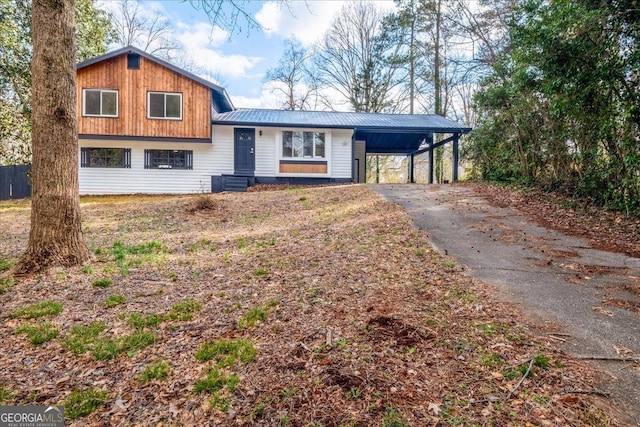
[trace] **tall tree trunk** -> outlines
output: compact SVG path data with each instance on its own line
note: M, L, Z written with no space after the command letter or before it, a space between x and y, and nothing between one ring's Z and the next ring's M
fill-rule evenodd
M15 267L14 274L21 275L35 273L53 266L68 266L81 264L91 259L91 254L84 242L81 227L79 200L76 98L75 24L73 0L32 0L32 13L33 58L31 63L33 111L32 146L33 151L32 172L32 202L30 235L27 250Z
M435 98L434 102L435 110L435 114L444 115L442 109L442 85L440 73L441 73L441 56L440 52L441 48L441 22L442 18L441 13L441 0L437 0L436 5L436 14L434 48L434 93Z
M441 66L441 23L442 19L441 8L441 0L437 0L435 4L436 9L435 18L434 58L434 101L435 113L444 117L442 91ZM435 164L436 182L441 183L443 180L443 173L444 147L440 147L435 150Z
M410 49L409 53L410 71L410 114L414 114L415 83L415 61L416 63L415 46L416 40L415 31L416 21L417 17L415 9L415 5L413 1L411 3L411 18L410 29Z

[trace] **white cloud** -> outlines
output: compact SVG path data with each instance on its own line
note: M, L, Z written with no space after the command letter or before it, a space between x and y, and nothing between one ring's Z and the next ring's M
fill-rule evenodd
M183 46L194 66L203 70L210 70L219 74L223 77L226 76L235 78L240 77L246 77L251 69L258 63L263 60L263 58L238 54L226 55L215 49L220 46L228 40L229 36L228 32L218 27L212 28L210 23L201 22L190 24L179 22L176 26L177 33L176 38Z
M284 3L273 1L266 2L256 16L257 21L265 28L265 32L269 35L276 35L286 39L293 37L301 41L304 46L308 47L315 43L324 34L336 15L347 1L323 1L308 0ZM389 11L395 7L392 0L374 1L377 6Z
M245 96L235 96L231 93L230 95L233 105L237 108L251 108L274 109L278 109L282 107L277 96L270 90L263 87L260 93L255 97Z

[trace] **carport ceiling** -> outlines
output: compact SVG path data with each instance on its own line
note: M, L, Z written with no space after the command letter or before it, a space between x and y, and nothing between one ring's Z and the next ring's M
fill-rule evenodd
M366 141L366 153L385 154L404 154L408 155L417 151L422 143L426 139L431 140L434 134L430 133L390 132L372 130L365 130L357 129L355 133L355 139L358 141Z

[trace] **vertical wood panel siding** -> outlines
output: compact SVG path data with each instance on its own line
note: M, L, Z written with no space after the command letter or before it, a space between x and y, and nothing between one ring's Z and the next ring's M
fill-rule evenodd
M127 53L77 70L77 91L79 134L158 137L193 138L211 138L211 89L140 56L140 70L127 69ZM82 90L91 88L108 89L118 89L119 110L117 118L82 117ZM182 92L182 120L147 119L147 91L170 92Z

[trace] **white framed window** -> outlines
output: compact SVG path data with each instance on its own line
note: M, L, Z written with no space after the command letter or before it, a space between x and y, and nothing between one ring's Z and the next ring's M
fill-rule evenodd
M83 89L83 93L82 112L83 116L98 117L118 117L118 90L100 89Z
M147 118L157 119L180 120L182 119L182 93L152 92L147 92Z
M325 132L291 131L283 131L282 136L282 158L325 158Z

